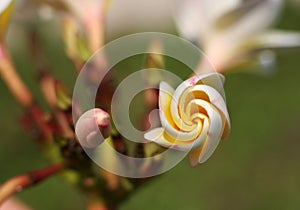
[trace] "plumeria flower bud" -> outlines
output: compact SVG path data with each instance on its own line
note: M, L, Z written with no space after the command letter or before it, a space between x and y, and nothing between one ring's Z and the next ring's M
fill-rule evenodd
M267 28L272 24L278 16L282 6L282 0L251 0L247 1L235 0L217 1L219 0L189 0L185 1L175 0L177 8L175 15L175 20L179 31L184 37L195 41L201 46L208 57L215 67L218 72L222 72L241 64L242 63L247 63L247 60L260 60L256 58L261 58L260 53L267 49L272 49L296 47L300 47L300 33L293 33L281 31L268 31ZM198 67L199 73L204 70L203 65Z
M0 5L0 42L2 42L4 38L7 26L9 21L12 8L13 2L13 0L1 0Z
M153 129L145 134L146 139L157 143L165 147L186 152L189 152L190 162L193 167L198 163L203 163L209 158L216 148L221 138L228 138L230 130L230 124L229 117L225 101L221 93L223 89L224 77L217 73L208 73L194 76L180 84L175 91L166 82L161 82L160 87L159 100L159 104L161 127Z
M94 148L101 144L105 139L109 137L111 132L111 128L110 117L108 113L100 109L94 108L84 113L78 120L75 127L75 132L78 139L82 146L88 148Z

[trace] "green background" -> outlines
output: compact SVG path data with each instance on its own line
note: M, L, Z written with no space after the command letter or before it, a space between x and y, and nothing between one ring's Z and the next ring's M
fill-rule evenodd
M186 159L170 171L155 179L149 184L140 189L122 205L122 210L141 209L170 209L174 210L187 209L300 209L300 203L300 128L300 69L299 51L293 50L278 54L275 73L267 76L245 73L233 73L227 75L225 90L232 123L232 132L229 140L222 141L212 157L204 164L194 168L190 167ZM0 79L0 127L1 131L0 140L0 183L13 176L31 170L43 167L49 163L29 136L20 127L18 121L23 112L22 108L17 104ZM57 176L46 181L35 187L18 194L17 197L24 201L34 209L48 210L67 209L80 210L85 208L85 199L78 191ZM46 52L55 76L66 83L71 88L75 81L76 75L69 72L71 67L61 48L61 41L57 42L56 34L53 38L47 26L40 26L40 31L48 35L44 41ZM41 95L34 80L35 74L32 63L32 59L27 52L27 46L20 41L12 45L11 50L17 67L27 83L36 95ZM285 9L277 26L283 29L300 30L300 9L289 4Z

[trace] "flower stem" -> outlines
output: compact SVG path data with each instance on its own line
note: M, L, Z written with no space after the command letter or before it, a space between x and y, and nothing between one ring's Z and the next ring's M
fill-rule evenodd
M32 186L33 186L38 183L61 171L65 168L65 164L64 163L60 163L58 164L52 165L45 168L39 170L26 173L27 174L20 175L10 179L0 186L0 206L7 199L14 194Z
M24 106L27 107L31 105L33 101L33 98L31 93L25 84L19 76L13 64L12 63L10 58L4 46L0 43L0 75L3 79L9 89L19 103Z
M87 18L86 22L85 20L85 24L87 35L87 37L89 44L90 49L92 53L94 53L102 47L104 46L104 21L102 20L100 21L96 20L96 21L90 18ZM103 17L102 19L104 19Z
M110 210L103 204L91 204L88 208L87 210Z
M68 138L72 138L74 137L74 133L71 128L68 121L67 117L63 110L58 107L58 99L56 93L56 85L57 81L50 75L45 72L44 73L39 80L40 84L41 90L45 99L49 106L52 110L58 124L64 137Z

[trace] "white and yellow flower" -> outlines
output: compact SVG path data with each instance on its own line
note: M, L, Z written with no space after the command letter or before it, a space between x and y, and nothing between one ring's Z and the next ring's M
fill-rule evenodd
M227 138L230 131L230 126L229 117L225 101L222 95L224 77L217 73L206 73L208 74L197 75L185 81L175 90L164 82L160 82L159 104L160 118L162 127L156 128L144 134L146 139L157 143L168 148L182 151L189 152L190 162L193 166L198 163L202 163L209 158L216 148L221 138Z
M224 1L214 0L187 0L185 1L175 0L177 8L175 15L175 21L181 35L186 38L197 42L202 48L219 73L235 67L240 64L254 61L259 63L263 57L261 54L264 50L296 47L300 47L300 33L271 30L266 29L273 24L280 12L282 5L282 0L251 0L247 1L237 0L228 0ZM198 73L200 73L204 68L200 65Z

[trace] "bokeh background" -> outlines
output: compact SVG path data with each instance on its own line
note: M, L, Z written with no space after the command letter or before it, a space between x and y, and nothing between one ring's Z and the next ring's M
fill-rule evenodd
M144 209L170 209L174 210L187 209L191 210L212 209L300 209L300 203L300 113L300 51L294 50L280 52L277 57L276 69L269 75L252 74L248 72L228 73L225 87L227 102L231 117L232 131L230 139L221 142L213 156L204 164L191 169L186 159L170 171L158 177L148 184L140 189L122 205L121 210ZM0 81L0 183L15 175L47 165L49 162L32 140L20 127L19 120L22 115L23 111L10 94L2 81ZM85 206L84 196L76 189L63 181L60 176L55 176L35 187L18 194L18 198L25 202L34 209L51 210L63 209L82 210ZM69 60L65 56L59 36L59 31L53 31L51 23L39 25L38 32L44 37L42 42L53 73L56 77L64 82L71 92L76 79L76 75ZM28 52L28 44L23 40L25 23L14 21L13 31L9 35L9 47L19 72L36 95L40 95L35 79L36 75L34 70L33 59ZM276 27L283 29L296 30L300 31L300 4L287 2ZM43 104L42 100L38 96L38 101ZM137 64L132 62L132 69Z

